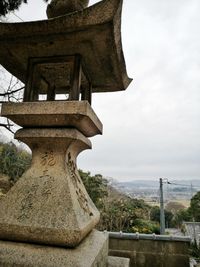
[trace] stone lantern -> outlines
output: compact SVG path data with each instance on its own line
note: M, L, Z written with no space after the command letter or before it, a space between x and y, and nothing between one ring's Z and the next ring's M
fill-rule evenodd
M120 24L121 18L122 0L104 0L92 6L87 8L88 1L82 1L52 0L47 9L48 20L18 23L0 23L0 63L12 74L25 83L23 103L3 103L1 115L10 119L22 127L15 133L15 138L27 144L32 149L32 162L31 166L0 202L0 247L0 262L5 262L5 266L40 266L44 267L85 266L107 266L107 235L93 230L99 220L99 213L86 191L79 175L76 164L77 155L83 150L91 148L91 143L88 138L102 133L102 124L91 107L92 92L111 92L125 90L131 81L127 76L121 44ZM59 100L61 96L65 96L65 100ZM59 245L66 248L59 249Z

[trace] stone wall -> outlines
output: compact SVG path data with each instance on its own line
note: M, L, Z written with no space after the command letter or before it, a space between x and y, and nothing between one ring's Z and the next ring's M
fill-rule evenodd
M109 244L109 255L114 256L125 257L130 258L130 267L189 267L189 259L188 250L190 242L190 238L165 236L134 234L110 233Z

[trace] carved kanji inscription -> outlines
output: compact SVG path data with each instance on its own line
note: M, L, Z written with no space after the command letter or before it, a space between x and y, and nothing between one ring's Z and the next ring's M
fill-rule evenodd
M67 164L69 171L70 177L75 188L78 201L80 206L84 211L86 213L90 216L93 216L93 214L90 209L88 202L88 200L83 190L82 189L82 182L80 179L79 175L77 174L77 170L76 165L72 159L70 153L68 153L68 157Z

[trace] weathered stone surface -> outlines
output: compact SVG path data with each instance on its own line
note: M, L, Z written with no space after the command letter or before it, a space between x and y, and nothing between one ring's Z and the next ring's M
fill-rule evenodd
M24 142L29 145L33 152L31 168L25 173L0 202L0 239L47 244L72 247L78 245L83 238L95 227L99 220L99 213L87 193L76 168L76 156L83 150L91 147L90 141L75 129L64 129L43 128L39 129L21 129L16 134L16 138Z
M126 258L118 257L109 256L108 259L108 267L129 267L130 265L130 259Z
M50 4L47 7L47 14L48 18L56 17L58 16L65 15L72 12L80 10L87 7L89 2L89 0L52 0Z
M83 66L91 81L92 85L92 92L109 92L125 90L131 81L127 75L121 42L121 18L122 0L104 0L96 4L81 11L62 16L52 19L32 22L14 23L0 23L0 64L24 83L26 82L29 63L28 65L29 58L40 57L51 57L67 55L73 55L80 54L84 63Z
M8 192L11 187L11 185L9 177L5 175L1 174L0 175L0 192L2 192L4 194Z
M1 116L4 116L10 119L17 124L23 127L73 127L77 129L85 135L86 137L90 137L102 133L102 124L91 107L87 101L52 101L48 102L46 101L44 102L35 102L9 103L5 103L2 105Z
M68 267L107 267L108 239L106 234L94 231L87 236L84 240L78 247L74 249L53 247L35 245L19 243L4 241L0 241L0 266L3 267Z

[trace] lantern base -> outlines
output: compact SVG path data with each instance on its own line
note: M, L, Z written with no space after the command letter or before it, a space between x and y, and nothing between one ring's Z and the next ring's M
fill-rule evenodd
M11 189L0 202L0 239L33 243L37 243L61 246L74 247L78 245L81 241L95 226L99 220L99 212L88 195L82 182L76 167L76 156L83 150L91 147L90 141L76 129L67 129L44 128L40 129L22 129L17 132L15 137L29 145L32 150L32 165Z
M4 241L0 241L0 262L2 267L9 267L13 266L24 267L65 267L69 266L74 267L95 267L93 266L105 267L107 266L108 252L108 238L107 234L103 233L93 230L84 240L77 248L73 249L34 245L32 244L19 243Z

